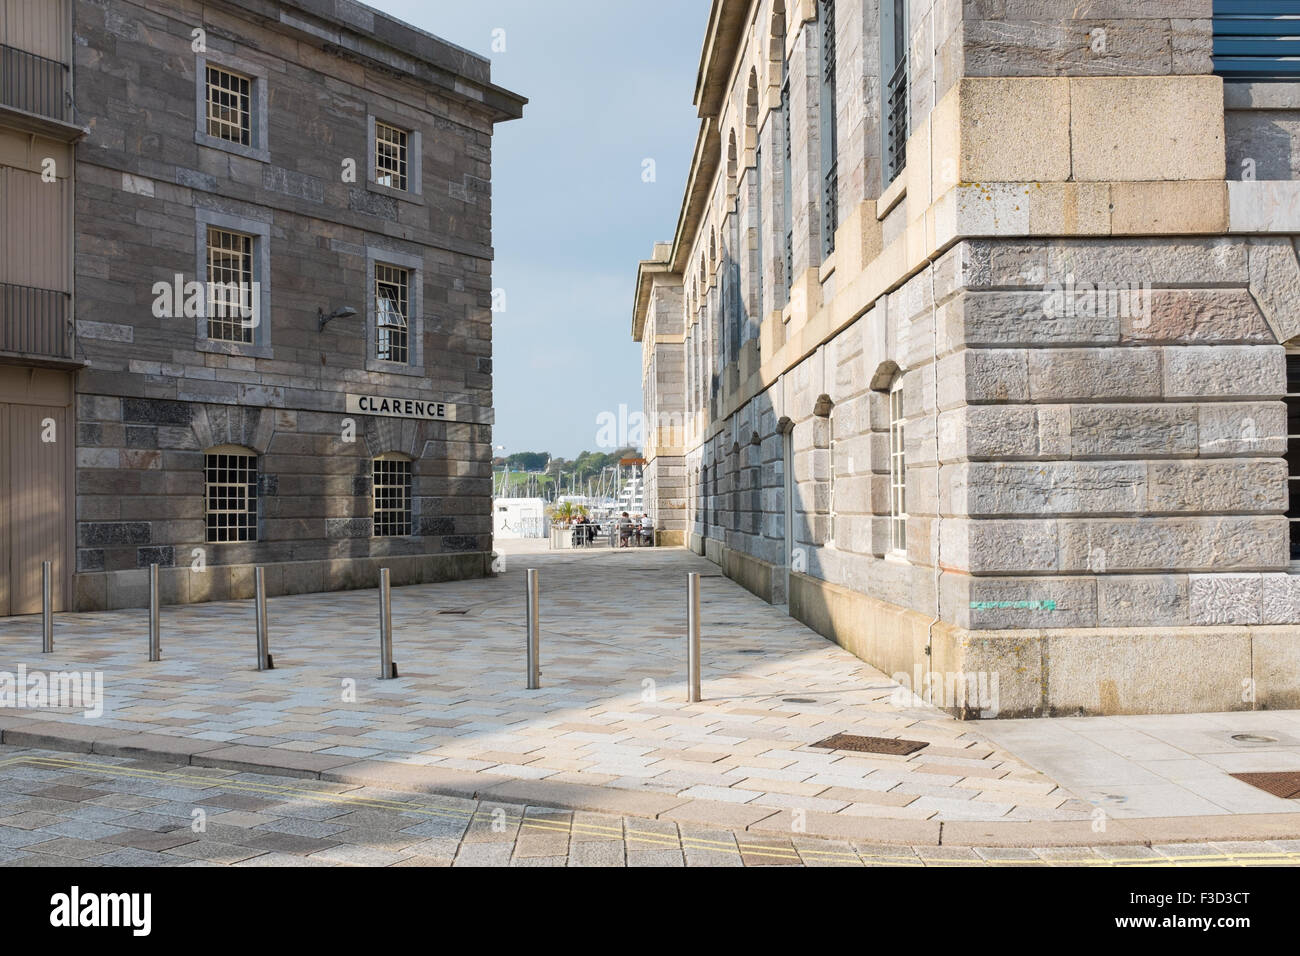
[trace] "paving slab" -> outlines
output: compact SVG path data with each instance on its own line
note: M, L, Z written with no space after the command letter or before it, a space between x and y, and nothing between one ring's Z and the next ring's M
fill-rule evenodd
M1097 807L1111 824L1138 818L1290 816L1290 821L1202 827L1200 839L1233 839L1238 833L1300 837L1300 806L1241 789L1228 770L1300 761L1300 713L962 722L922 704L897 705L891 679L721 576L714 566L684 549L643 549L634 554L563 552L516 555L507 574L485 579L401 588L393 592L394 639L402 677L388 682L374 678L374 590L286 596L269 601L277 670L258 673L247 665L248 601L168 607L164 661L144 661L147 615L135 610L56 616L56 653L35 656L28 621L0 618L0 668L100 670L105 676L104 715L89 721L78 712L27 711L0 714L0 744L138 760L140 770L174 761L206 773L253 772L347 785L373 784L409 792L777 832L799 812L809 837L935 843L979 836L1017 845L1033 830L967 829L966 824L1082 826L1051 838L1106 843L1090 826ZM687 703L681 658L683 584L687 571L704 571L703 701ZM524 689L518 636L523 616L523 572L537 567L543 580L543 689ZM923 740L928 746L908 757L829 751L811 744L843 732ZM1243 729L1266 732L1275 740L1253 748L1231 738ZM329 819L328 807L298 807L304 819ZM465 608L466 615L429 615L430 606ZM621 602L592 601L592 594L623 594ZM112 825L112 819L85 817L81 824ZM167 799L189 800L181 787Z

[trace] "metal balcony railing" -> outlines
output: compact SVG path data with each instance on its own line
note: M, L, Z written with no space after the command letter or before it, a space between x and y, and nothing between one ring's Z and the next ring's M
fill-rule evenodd
M908 132L908 57L903 54L888 82L886 92L886 182L892 182L904 168L906 161L906 143Z
M68 85L70 74L69 67L58 61L9 46L0 44L0 105L43 116L63 122L70 121L71 114Z
M0 283L0 352L13 353L55 359L72 359L73 339L70 318L70 296L63 292L4 283Z

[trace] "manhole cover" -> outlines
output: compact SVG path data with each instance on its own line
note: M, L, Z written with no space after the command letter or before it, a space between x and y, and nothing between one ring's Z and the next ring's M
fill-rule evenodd
M1279 743L1278 738L1260 734L1245 733L1231 735L1233 740L1246 743Z
M817 702L816 700L808 698L791 697L793 698L784 698L782 702L800 704L813 704Z
M844 734L837 734L809 746L837 750L907 756L928 746L928 742L891 738L885 738Z
M1300 772L1258 772L1229 774L1233 777L1257 788L1284 799L1300 799Z

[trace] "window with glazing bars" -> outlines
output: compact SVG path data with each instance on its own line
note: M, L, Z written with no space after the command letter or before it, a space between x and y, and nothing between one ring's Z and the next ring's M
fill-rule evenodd
M757 243L755 263L757 302L757 320L760 325L766 317L764 309L765 303L765 271L764 267L765 249L765 240L763 208L764 204L763 181L763 152L760 144L755 151L755 164L754 168L756 199L756 223L755 232Z
M785 304L790 301L793 282L793 225L792 152L792 115L790 101L790 82L788 75L784 79L781 94L781 109L784 152L783 185L784 271Z
M253 236L209 226L207 234L207 333L209 339L241 343L254 342Z
M408 363L409 349L408 312L410 271L404 269L376 263L375 268L377 319L376 325L377 339L377 356L381 360L404 364Z
M373 487L373 533L375 537L406 536L412 534L412 503L411 499L412 477L411 461L402 459L379 458L373 461L372 479Z
M906 464L904 448L904 430L902 381L900 376L894 383L889 394L889 412L890 422L889 445L890 471L890 547L893 552L906 552Z
M828 430L829 434L828 451L828 468L829 472L828 493L828 518L827 543L834 546L836 530L836 489L837 483L836 462L836 419L835 410L833 407L828 418Z
M252 80L240 74L209 66L207 70L207 127L210 135L230 142L247 146L252 146L252 127L251 100Z
M257 456L249 454L222 451L205 454L206 541L210 543L257 541L257 493L258 479Z
M823 185L822 210L822 254L824 259L835 251L835 234L838 224L837 125L835 10L833 0L821 0L822 46L821 145L821 161Z
M1300 562L1300 353L1286 355L1286 384L1288 495L1287 516L1289 520L1291 560Z
M1214 73L1226 78L1260 80L1295 80L1300 74L1300 59L1297 55L1297 36L1300 32L1296 18L1300 8L1294 0L1212 0L1213 22L1212 52Z
M376 155L375 159L376 181L378 185L404 191L408 189L408 132L381 122L375 122L375 143Z
M881 4L882 72L884 83L882 94L882 105L884 141L883 160L885 186L892 183L900 174L906 163L906 144L909 122L909 86L907 0L885 0Z

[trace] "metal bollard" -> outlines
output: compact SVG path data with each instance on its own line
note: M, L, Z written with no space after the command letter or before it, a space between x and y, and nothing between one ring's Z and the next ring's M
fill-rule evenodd
M42 653L52 653L54 646L53 638L52 577L52 561L43 561L42 569Z
M257 667L258 671L274 669L273 659L269 651L268 624L266 601L265 576L265 569L259 566L255 568L255 603Z
M701 701L700 678L700 574L693 572L688 574L687 619L687 658L688 702L697 702Z
M539 660L540 634L539 571L530 568L527 572L527 639L526 653L527 663L527 689L540 689L540 664Z
M397 669L392 658L392 633L390 571L386 568L382 568L379 573L380 617L380 679L391 679L397 677Z
M151 564L149 568L149 599L150 603L149 622L149 662L157 662L161 660L160 631L159 565Z

